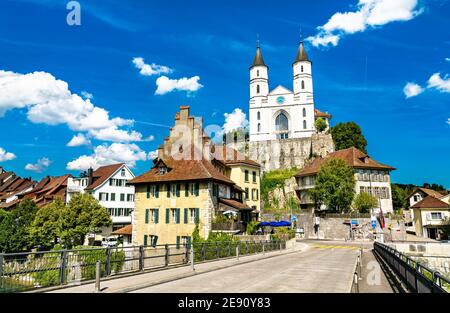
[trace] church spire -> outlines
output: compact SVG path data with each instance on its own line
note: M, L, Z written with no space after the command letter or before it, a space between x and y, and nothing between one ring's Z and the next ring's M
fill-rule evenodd
M304 48L303 40L302 35L302 33L300 33L300 42L296 57L294 63L294 64L301 61L306 61L311 62L308 57Z
M256 51L255 56L253 62L253 63L250 68L254 67L255 66L266 66L264 62L260 47L260 44L259 37L258 35Z

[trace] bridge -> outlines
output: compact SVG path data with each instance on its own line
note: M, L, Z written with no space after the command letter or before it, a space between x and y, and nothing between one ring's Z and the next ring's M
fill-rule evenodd
M140 266L146 267L147 261L154 262L158 259L163 259L164 266L112 275L114 254L109 251L110 265L101 268L99 272L103 277L99 285L93 280L68 282L47 288L28 289L24 292L76 293L100 292L105 293L218 293L282 293L286 292L297 293L343 293L358 292L362 293L423 292L448 292L449 282L444 277L384 245L371 242L357 242L302 240L275 245L271 243L243 245L235 251L230 245L196 248L198 254L192 254L189 259L181 247L159 249L164 253L153 254L143 253L144 259L125 259L134 262ZM171 258L181 257L181 262L169 265ZM3 269L3 279L9 274ZM209 256L218 257L211 260L205 260Z

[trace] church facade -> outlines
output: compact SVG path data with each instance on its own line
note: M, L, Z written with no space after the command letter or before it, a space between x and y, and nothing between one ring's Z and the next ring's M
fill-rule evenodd
M313 93L312 64L304 48L303 41L300 41L297 53L294 61L292 65L293 69L293 83L292 90L280 85L270 91L269 84L268 66L264 62L260 46L258 44L253 62L250 68L250 88L249 121L250 127L249 132L250 142L260 141L292 139L295 138L309 138L316 133L314 124L316 119L320 117L324 119L329 126L330 114L320 112L315 109Z

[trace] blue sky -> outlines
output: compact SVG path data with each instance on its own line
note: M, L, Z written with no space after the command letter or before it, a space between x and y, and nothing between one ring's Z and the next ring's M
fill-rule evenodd
M315 107L333 114L332 124L354 120L360 125L369 143L368 150L372 157L397 168L392 175L393 181L403 183L436 182L450 188L450 81L446 76L450 71L450 54L449 1L396 0L397 5L388 10L383 5L383 0L339 1L160 1L111 1L81 0L81 26L69 26L66 21L68 1L4 0L0 5L0 165L21 175L37 178L47 175L76 174L85 162L105 162L121 158L133 164L135 173L139 174L152 167L147 155L156 149L167 134L180 105L190 104L193 115L204 117L204 124L224 124L224 114L239 108L248 113L248 69L254 54L256 37L259 33L264 60L269 67L270 88L280 84L290 88L292 84L292 62L295 56L301 27L313 68ZM144 76L132 61L139 56L153 70L158 65L171 69ZM103 117L104 129L97 129L83 119L78 107L87 107L93 112L87 119ZM173 90L165 89L164 94L155 94L158 81L164 75ZM68 148L67 143L77 134L82 140ZM325 44L317 44L317 38L333 38ZM408 82L411 88L403 90Z

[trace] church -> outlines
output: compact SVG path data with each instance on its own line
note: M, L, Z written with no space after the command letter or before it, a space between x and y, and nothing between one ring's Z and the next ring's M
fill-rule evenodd
M292 90L280 85L270 91L269 84L268 66L265 63L262 54L260 46L258 42L253 62L250 68L250 91L249 114L249 125L250 123L249 136L250 142L304 138L310 138L316 133L315 126L315 120L320 117L323 118L328 126L331 116L327 113L323 113L315 109L313 93L312 64L304 48L303 40L301 39L295 59L292 65L293 69L293 83Z

